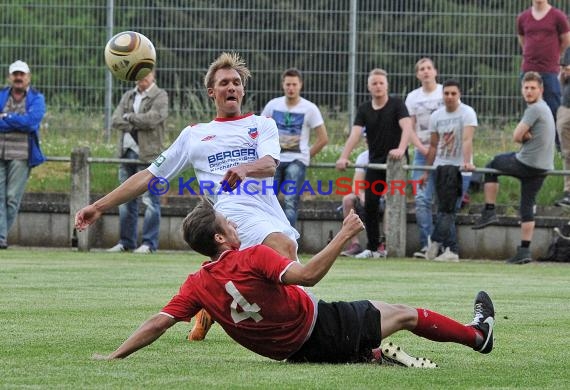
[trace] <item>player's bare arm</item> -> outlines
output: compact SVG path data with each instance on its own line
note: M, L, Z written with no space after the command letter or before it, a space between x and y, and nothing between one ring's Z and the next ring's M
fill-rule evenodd
M114 190L102 198L78 211L75 217L75 228L81 231L85 229L99 218L104 212L113 207L117 206L135 198L147 191L149 181L155 177L151 172L146 169L132 176L118 187Z
M143 323L125 342L109 355L105 355L97 354L93 355L93 359L98 360L106 360L121 359L154 342L172 326L178 321L166 315L158 313Z
M344 219L342 228L326 247L310 259L307 264L293 263L284 274L282 279L284 284L300 285L309 287L313 286L317 283L325 276L347 242L364 229L364 224L355 212L351 210L348 216Z
M246 164L241 164L231 168L227 171L222 180L221 183L228 183L231 189L235 189L239 181L243 181L246 177L257 178L266 178L274 176L277 164L276 160L268 155Z

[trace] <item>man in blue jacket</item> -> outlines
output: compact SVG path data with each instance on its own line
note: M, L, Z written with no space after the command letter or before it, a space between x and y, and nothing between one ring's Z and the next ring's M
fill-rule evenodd
M17 214L31 168L44 162L45 158L41 151L39 144L39 127L46 110L44 96L36 90L30 87L31 77L30 69L25 62L19 60L9 65L9 86L0 90L0 232L0 249L7 249L8 245L7 240L8 232L12 225Z

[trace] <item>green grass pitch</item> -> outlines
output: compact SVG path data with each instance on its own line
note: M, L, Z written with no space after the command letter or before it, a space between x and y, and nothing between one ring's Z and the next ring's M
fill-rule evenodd
M215 324L204 342L189 343L185 339L191 324L179 323L153 344L124 360L108 362L91 360L93 353L110 353L145 320L157 312L177 291L187 274L198 268L202 258L192 253L162 252L149 256L98 252L80 253L65 250L11 248L0 253L0 388L75 389L190 388L356 389L377 388L418 389L513 388L559 389L570 388L570 264L534 263L523 266L509 266L501 262L481 261L465 261L458 263L437 263L407 259L369 260L339 259L330 272L313 290L323 300L375 299L433 309L465 323L471 321L473 297L480 288L488 291L494 301L496 309L495 348L490 355L482 355L460 345L431 342L402 331L390 338L411 354L428 357L441 366L433 371L359 364L338 365L290 364L272 361L249 352L232 341Z

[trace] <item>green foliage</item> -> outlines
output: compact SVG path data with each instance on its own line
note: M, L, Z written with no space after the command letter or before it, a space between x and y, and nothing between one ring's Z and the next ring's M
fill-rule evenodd
M564 389L568 384L567 363L570 359L567 338L570 331L570 314L567 309L570 296L570 268L563 264L533 264L517 267L498 262L473 260L446 264L407 259L374 261L339 259L325 278L312 291L325 301L374 299L432 309L467 324L472 318L472 300L479 289L488 291L496 307L495 349L488 355L481 355L464 346L450 343L434 343L404 331L389 337L409 353L433 359L441 367L434 370L419 370L363 364L286 364L259 357L236 344L215 324L204 342L188 343L186 339L190 324L178 323L154 343L124 360L109 362L91 360L94 353L107 354L114 350L145 320L159 311L176 292L188 273L198 269L203 259L195 254L179 252L159 252L151 256L97 252L81 253L64 250L11 248L0 256L0 314L2 329L0 336L0 365L2 372L0 388L80 389L189 388L298 389L370 389L374 388L429 389L502 388Z

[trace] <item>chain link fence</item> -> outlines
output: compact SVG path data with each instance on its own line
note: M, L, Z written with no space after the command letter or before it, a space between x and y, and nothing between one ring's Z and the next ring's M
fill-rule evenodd
M109 37L122 30L136 30L148 36L157 48L159 84L169 92L172 114L185 118L186 122L208 119L213 115L211 104L205 95L202 80L209 63L223 51L238 51L245 57L254 76L247 88L246 110L259 112L267 101L281 94L280 75L285 68L297 66L305 75L304 96L319 105L329 120L338 119L347 130L355 106L367 99L366 78L371 68L380 67L388 70L391 93L403 97L419 85L414 73L414 64L421 56L433 57L439 70L439 80L456 77L464 87L463 101L475 108L481 122L492 128L519 118L522 107L519 88L520 51L516 35L516 15L531 4L528 0L451 1L447 0L213 0L163 1L89 0L29 1L19 0L0 3L0 25L2 29L0 67L6 70L11 62L20 58L32 67L34 85L44 93L50 110L84 112L103 121L130 84L110 79L104 64L103 49ZM566 0L550 2L567 12L570 5Z

